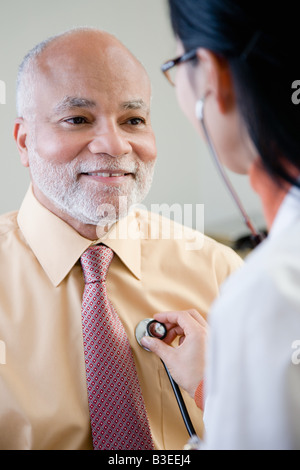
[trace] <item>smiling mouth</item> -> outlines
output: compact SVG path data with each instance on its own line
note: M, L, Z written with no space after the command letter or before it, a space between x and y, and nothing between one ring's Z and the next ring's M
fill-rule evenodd
M117 171L112 172L104 171L102 172L92 172L82 173L83 175L95 177L110 178L114 178L121 177L125 176L132 175L132 173L121 171L115 172Z

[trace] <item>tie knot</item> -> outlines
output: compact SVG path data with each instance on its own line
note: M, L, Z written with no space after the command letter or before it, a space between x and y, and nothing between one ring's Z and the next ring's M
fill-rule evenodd
M85 283L100 282L105 282L107 272L110 264L112 260L114 253L108 246L102 245L98 245L90 247L82 254L81 259L81 263L85 279Z

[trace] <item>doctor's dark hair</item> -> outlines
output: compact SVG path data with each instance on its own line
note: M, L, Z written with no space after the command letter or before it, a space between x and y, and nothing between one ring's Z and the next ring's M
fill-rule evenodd
M266 2L261 6L262 0L168 0L172 26L175 34L182 42L186 52L201 47L205 48L226 59L230 68L239 109L243 120L266 169L274 179L287 181L300 187L300 185L287 169L286 161L300 170L300 106L292 103L292 84L296 79L300 79L299 54L297 50L297 25L291 23L298 19L294 9L294 2L287 0L283 2Z

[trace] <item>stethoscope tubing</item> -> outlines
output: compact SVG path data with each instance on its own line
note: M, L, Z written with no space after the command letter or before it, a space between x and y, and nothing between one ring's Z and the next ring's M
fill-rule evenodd
M209 151L212 157L212 159L232 198L242 216L244 222L247 227L250 231L252 235L251 239L253 247L254 248L262 242L265 237L262 233L258 232L254 226L235 190L232 185L230 180L227 175L224 168L219 159L210 135L207 129L204 118L204 98L198 101L196 105L196 116L201 126L206 139Z
M176 382L175 382L168 369L164 362L161 360L166 372L172 387L174 394L176 398L177 402L179 408L184 422L187 430L190 437L196 436L196 432L191 421L190 417L183 398L180 390L179 387Z

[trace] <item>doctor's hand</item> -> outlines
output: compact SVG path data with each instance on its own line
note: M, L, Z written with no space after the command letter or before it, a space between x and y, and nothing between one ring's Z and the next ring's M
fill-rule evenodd
M165 324L168 332L164 340L159 339L147 336L141 339L141 344L160 357L165 364L176 383L184 389L194 398L195 392L204 375L206 346L208 329L208 325L204 318L195 310L186 310L188 311L165 312L154 315L154 319ZM170 345L177 336L179 336L178 346L172 346Z

